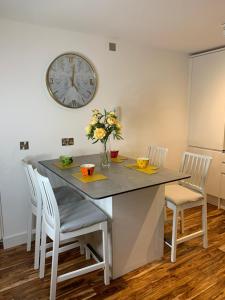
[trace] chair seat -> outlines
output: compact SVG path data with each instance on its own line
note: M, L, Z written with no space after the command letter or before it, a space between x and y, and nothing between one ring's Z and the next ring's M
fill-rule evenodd
M56 199L58 205L60 206L69 202L73 202L76 200L81 200L85 198L81 195L74 189L68 186L61 186L53 189Z
M177 184L178 185L167 185L165 189L165 197L166 201L169 201L175 204L176 205L180 205L196 201L200 200L204 198L203 195L199 193L187 188Z
M56 199L58 205L62 205L60 204L71 202L71 201L74 202L74 199L79 200L81 200L85 198L77 192L77 191L72 188L71 188L68 186L59 186L61 187L53 188L53 189ZM33 199L31 196L31 201L33 206L37 207L37 204Z
M74 199L74 202L70 201L59 206L60 222L61 227L60 228L60 232L63 233L69 232L77 230L96 224L107 220L107 216L97 207L91 202L85 199L81 200Z

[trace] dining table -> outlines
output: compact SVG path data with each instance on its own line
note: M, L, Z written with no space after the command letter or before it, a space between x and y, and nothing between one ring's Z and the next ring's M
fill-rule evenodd
M46 171L49 176L53 175L72 187L80 193L87 199L91 201L107 214L109 221L109 253L111 277L114 279L119 277L146 264L162 258L164 253L164 217L165 195L165 184L182 180L191 177L187 174L183 174L178 171L165 168L154 169L155 171L149 174L135 168L128 167L136 164L134 159L124 157L121 161L112 161L110 167L101 167L101 159L99 154L85 155L73 157L73 166L69 168L61 168L57 165L60 159L55 159L39 161L42 170ZM104 179L91 182L85 182L79 179L80 165L88 163L95 164L95 172L104 176ZM88 243L101 258L101 236L92 234L89 238Z

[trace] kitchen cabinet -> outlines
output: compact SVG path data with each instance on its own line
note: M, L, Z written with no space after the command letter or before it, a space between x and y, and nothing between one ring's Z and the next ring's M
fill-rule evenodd
M225 70L225 50L220 51L210 52L196 56L190 57L190 75L189 108L189 133L188 142L189 146L197 147L212 150L221 151L225 149Z
M223 197L225 200L225 174L221 175L222 169L225 165L223 163L225 155L224 153L225 147L225 49L213 51L195 55L190 57L189 96L189 108L188 141L189 151L201 154L210 155L213 159L210 168L206 188L207 193L218 198Z

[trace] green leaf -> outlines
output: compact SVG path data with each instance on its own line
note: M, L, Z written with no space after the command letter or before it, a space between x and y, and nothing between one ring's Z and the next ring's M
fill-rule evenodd
M97 140L92 143L93 144L94 144L98 142L100 140Z

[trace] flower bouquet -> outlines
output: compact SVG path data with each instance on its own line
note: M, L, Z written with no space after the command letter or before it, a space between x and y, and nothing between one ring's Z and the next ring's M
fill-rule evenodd
M93 140L93 144L98 142L99 140L103 145L102 162L102 166L107 167L111 166L110 165L110 161L108 147L108 141L110 136L112 135L114 139L120 140L123 139L121 135L121 125L114 111L107 112L105 109L103 114L99 110L95 109L93 112L91 120L89 124L86 128L86 134L88 138L89 139Z

